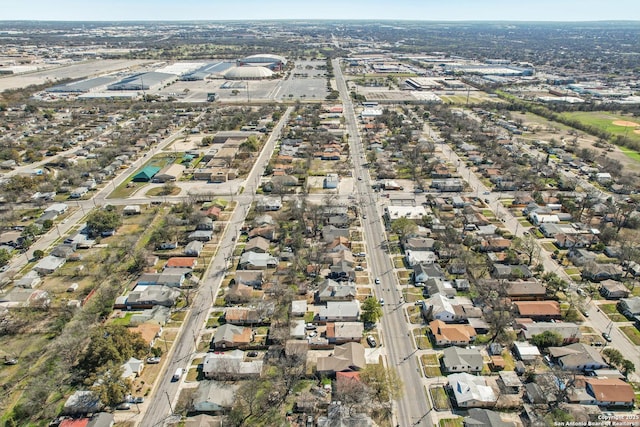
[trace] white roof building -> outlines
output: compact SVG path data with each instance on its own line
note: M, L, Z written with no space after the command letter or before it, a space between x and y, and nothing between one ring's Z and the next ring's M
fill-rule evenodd
M410 219L421 219L428 214L424 206L419 205L417 206L389 206L385 208L388 215L391 220L397 219L402 217Z
M493 406L497 400L497 398L492 388L488 386L484 377L472 375L467 373L456 373L448 376L449 384L453 391L458 407L476 407Z

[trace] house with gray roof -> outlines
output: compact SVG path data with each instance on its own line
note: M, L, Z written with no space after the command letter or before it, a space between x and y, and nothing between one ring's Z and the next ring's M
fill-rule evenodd
M483 367L483 357L479 350L474 348L462 348L453 346L455 347L446 347L443 351L442 365L445 373L460 372L467 372L476 373L481 371Z
M581 371L592 371L598 369L608 368L609 366L604 360L596 348L582 343L575 343L561 347L549 347L548 351L550 355L564 370Z
M32 269L42 275L46 275L51 274L61 267L66 263L66 259L50 255L41 259Z
M241 257L239 262L239 266L241 269L258 270L264 270L268 268L275 268L278 264L278 259L267 253L260 253L251 251L249 252L244 252Z
M425 290L431 295L438 293L448 298L452 298L456 295L457 291L452 282L439 277L430 277L425 283Z
M157 305L168 307L172 307L181 293L174 288L161 285L137 285L128 295L117 298L113 308L130 309L149 309Z
M250 286L256 289L261 289L263 284L264 279L264 275L262 270L237 270L234 277L235 283Z
M258 253L266 253L269 251L270 243L268 240L260 236L256 236L248 240L244 248L244 252L250 252L252 251Z
M519 336L529 341L534 335L540 334L546 331L553 331L558 333L563 338L563 342L567 344L579 341L582 335L579 327L577 324L570 322L535 322L531 323L527 323L523 324Z
M463 420L464 427L516 427L515 423L510 421L508 422L502 420L500 412L498 412L486 409L476 408L470 408L468 414Z
M188 241L193 241L195 240L203 242L207 242L211 240L213 236L213 231L211 230L196 230L191 233L187 236Z
M193 240L186 245L184 249L184 254L188 256L192 256L199 257L204 247L204 246L203 242L197 240Z
M319 286L319 288L315 295L315 299L317 303L323 303L329 301L349 301L355 299L357 293L355 285L338 282L331 279L325 279Z
M243 351L237 349L229 352L219 353L207 353L204 359L202 370L204 376L208 379L237 379L255 377L260 377L263 367L263 359L257 359L245 360L245 355Z
M633 297L629 298L621 298L617 304L618 308L626 317L631 318L640 315L640 297Z
M229 409L233 406L235 394L240 385L227 381L219 382L211 380L198 381L198 386L193 399L193 411L200 413L221 413Z
M328 301L326 307L321 307L318 316L318 320L322 322L339 321L359 321L360 309L359 303L356 299L350 301Z
M444 278L445 274L441 268L437 263L426 263L424 264L417 264L413 266L413 274L415 283L424 283L430 278Z
M336 346L332 355L318 358L316 368L318 375L335 376L335 372L340 372L357 371L362 369L366 366L365 351L364 347L359 343L351 342L340 346Z

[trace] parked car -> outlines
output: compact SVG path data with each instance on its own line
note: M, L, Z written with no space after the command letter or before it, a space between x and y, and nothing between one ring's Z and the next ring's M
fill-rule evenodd
M376 285L380 284L380 279L378 278L375 279L375 283Z
M161 359L160 357L149 357L146 359L146 363L149 364L156 364L160 363Z
M139 404L144 403L144 397L142 397L138 396L140 397L135 397L134 399L134 403Z
M376 347L377 345L376 341L374 337L370 335L368 335L366 339L370 347Z
M256 351L250 351L247 353L247 357L256 357L258 356L258 352Z
M603 332L602 335L603 338L608 342L612 342L612 338L611 337L607 332Z
M130 403L126 402L124 402L116 406L116 409L119 410L127 410L131 409L131 407Z
M305 329L310 330L315 330L317 326L312 323L307 323L305 327Z
M379 301L380 305L383 306L385 305L384 299L382 298L380 298Z

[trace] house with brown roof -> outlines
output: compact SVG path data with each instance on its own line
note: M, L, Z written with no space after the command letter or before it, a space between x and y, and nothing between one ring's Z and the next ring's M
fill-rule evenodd
M169 258L165 267L166 268L177 268L194 269L197 264L197 257L173 257Z
M365 351L364 347L359 343L351 342L334 348L333 354L327 357L318 357L316 369L318 375L333 376L338 372L358 371L362 369L366 366Z
M635 395L633 389L630 384L619 379L597 378L585 378L586 388L586 392L594 398L591 403L600 406L633 407Z
M488 239L481 242L481 250L487 252L500 252L509 249L511 245L511 241L507 239L501 238L491 238L493 239Z
M257 309L253 308L245 307L230 307L225 310L224 318L226 323L234 325L254 325L258 324L262 322L262 317Z
M346 237L342 236L337 236L332 242L327 245L327 250L330 252L338 252L344 250L351 251L351 244L350 240Z
M216 332L211 343L211 346L216 349L239 348L248 346L252 340L252 329L250 328L230 324L226 324L219 327Z
M542 301L518 301L514 302L518 317L524 317L536 320L561 319L560 304L557 301L547 300Z
M460 345L465 346L471 343L475 339L476 333L475 329L472 326L463 324L447 324L439 320L434 320L429 323L430 331L434 341L435 345L440 346Z
M509 282L506 287L507 296L513 301L530 301L534 300L539 301L544 299L546 295L546 286L539 282L533 280L525 281L520 280Z
M244 248L244 252L248 252L252 251L258 253L267 253L269 249L270 244L268 240L260 236L256 236L248 240Z

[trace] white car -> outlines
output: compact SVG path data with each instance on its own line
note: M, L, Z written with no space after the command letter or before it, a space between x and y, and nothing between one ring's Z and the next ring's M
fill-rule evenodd
M378 285L380 284L380 279L378 278L375 279L375 284Z

